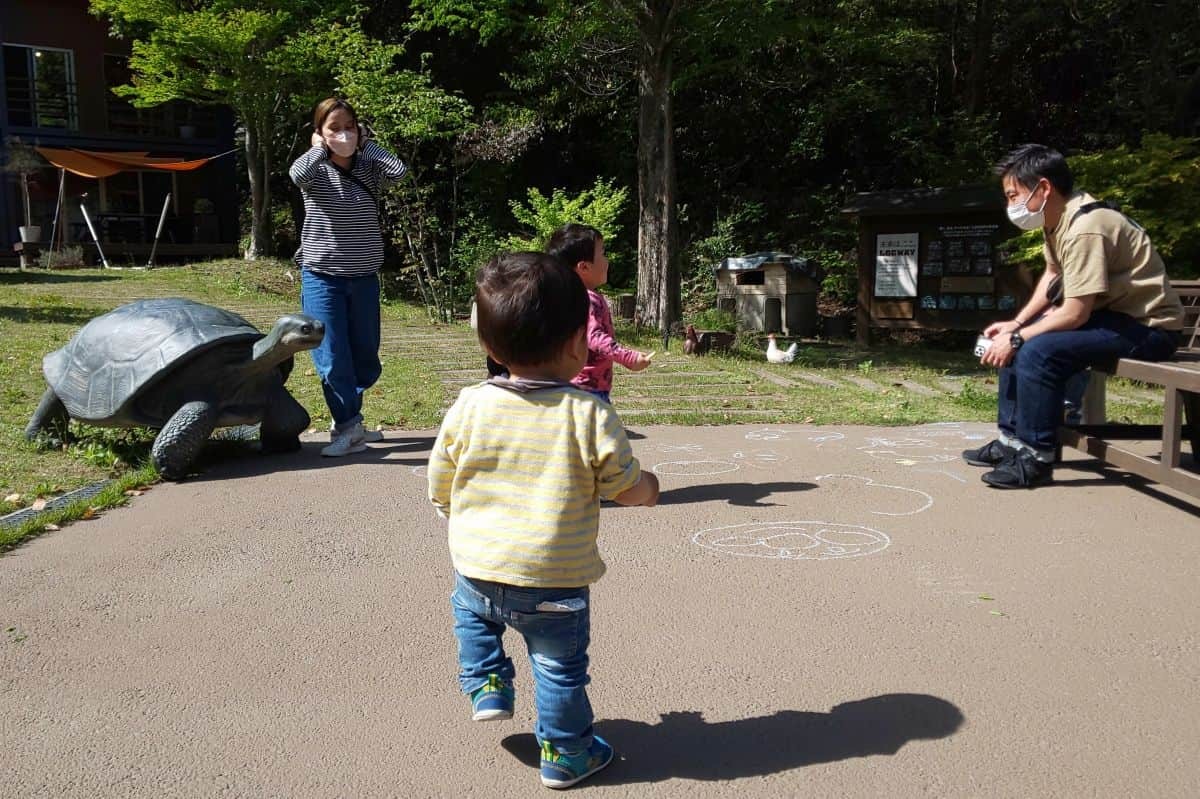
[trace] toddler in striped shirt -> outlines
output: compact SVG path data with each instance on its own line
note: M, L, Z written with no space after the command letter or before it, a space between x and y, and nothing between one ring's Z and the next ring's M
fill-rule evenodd
M564 262L548 254L527 252L498 256L479 270L476 293L478 337L490 357L508 366L510 373L464 389L446 415L428 463L429 499L449 521L449 543L456 579L452 602L459 653L461 690L471 698L473 720L509 719L513 716L515 668L503 647L502 634L510 626L522 635L529 651L538 715L535 731L541 750L541 782L548 787L564 789L610 764L614 749L592 731L593 713L586 693L590 623L590 587L606 570L597 548L600 498L626 505L654 506L660 493L656 476L640 469L616 412L605 402L570 383L587 359L588 293L578 276Z

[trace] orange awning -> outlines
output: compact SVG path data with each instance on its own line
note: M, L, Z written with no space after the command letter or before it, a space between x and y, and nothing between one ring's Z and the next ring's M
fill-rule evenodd
M217 156L188 161L178 157L152 157L145 151L132 152L126 151L110 152L42 147L38 146L37 151L52 164L82 177L93 178L107 177L122 171L141 169L157 169L175 171L190 171L200 168Z

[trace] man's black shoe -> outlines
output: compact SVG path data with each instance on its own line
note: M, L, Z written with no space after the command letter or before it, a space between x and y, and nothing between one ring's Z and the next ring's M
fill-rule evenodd
M964 459L969 465L977 466L995 467L1014 454L1015 449L1004 444L998 440L994 440L977 449L965 450L961 453Z
M990 486L998 488L1031 488L1052 482L1053 465L1039 460L1030 450L1021 449L997 466L994 470L983 475L982 480Z

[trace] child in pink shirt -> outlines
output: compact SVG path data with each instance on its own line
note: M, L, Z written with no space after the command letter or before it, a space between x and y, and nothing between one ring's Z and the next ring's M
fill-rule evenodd
M650 364L650 355L624 347L616 341L613 323L607 301L595 290L607 281L609 263L605 255L603 236L594 227L578 224L567 224L553 234L547 246L547 252L561 259L574 269L587 289L589 300L589 315L587 327L588 355L586 363L572 383L610 403L614 361L632 371L641 371Z

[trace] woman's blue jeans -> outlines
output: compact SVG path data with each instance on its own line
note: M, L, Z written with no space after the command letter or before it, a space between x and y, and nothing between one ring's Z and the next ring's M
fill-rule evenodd
M1042 453L1051 453L1057 446L1057 429L1062 421L1065 389L1071 377L1086 368L1106 365L1125 357L1151 361L1165 360L1173 355L1179 343L1178 333L1141 324L1128 315L1106 310L1094 311L1089 320L1077 329L1045 333L1029 340L1017 353L1010 366L1000 369L998 423L1001 432Z
M320 346L310 353L320 379L325 399L338 432L361 422L362 394L378 380L382 370L379 358L380 334L380 293L378 276L336 277L302 269L302 308L305 313L323 322L325 326L325 336Z
M502 635L510 626L524 637L533 674L537 715L535 731L539 742L550 741L559 751L576 752L589 748L593 738L593 713L587 694L590 633L590 601L588 588L526 588L472 579L456 574L456 585L451 597L460 662L459 679L463 692L469 694L486 683L490 673L512 682L515 672L513 663L503 650Z

